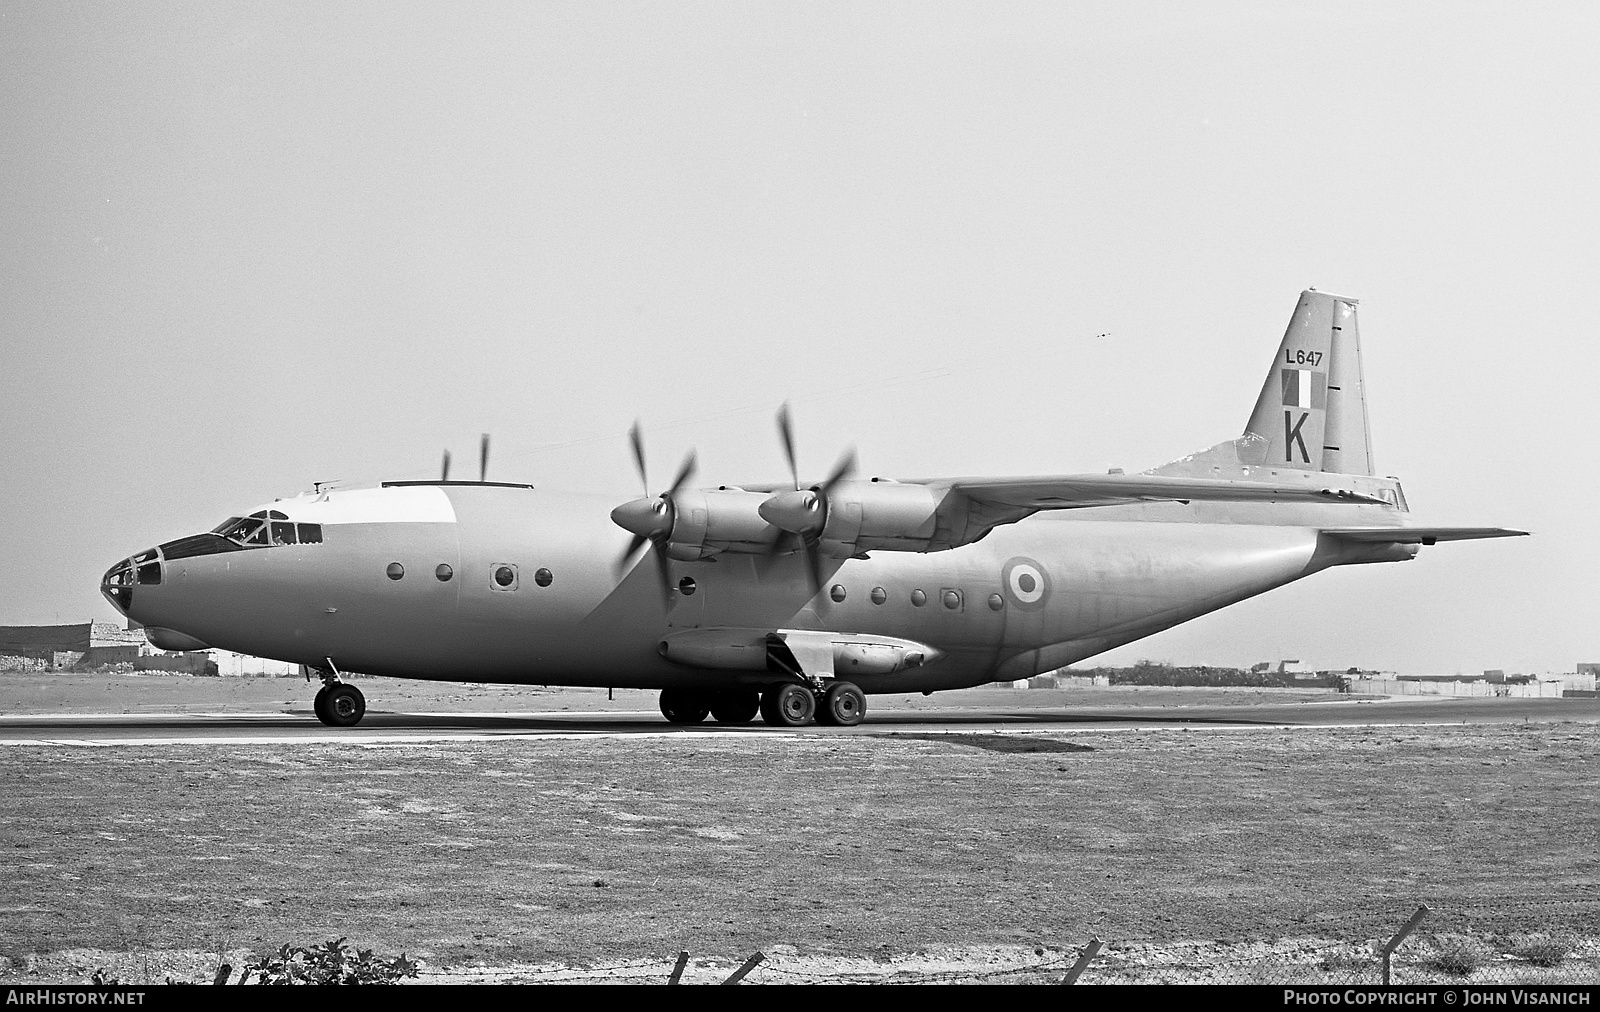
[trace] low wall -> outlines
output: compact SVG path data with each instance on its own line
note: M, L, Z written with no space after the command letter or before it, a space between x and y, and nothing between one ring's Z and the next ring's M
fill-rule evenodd
M1462 681L1351 678L1350 692L1365 694L1505 698L1558 698L1562 696L1563 687L1561 681L1537 681L1524 684L1496 684L1481 680Z

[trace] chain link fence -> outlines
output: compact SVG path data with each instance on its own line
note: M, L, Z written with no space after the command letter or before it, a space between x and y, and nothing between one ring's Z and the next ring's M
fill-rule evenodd
M680 954L676 960L636 960L595 967L556 967L470 974L459 971L423 971L422 979L442 982L704 984L1001 984L1244 984L1352 986L1439 984L1600 984L1600 940L1561 932L1502 935L1421 931L1431 911L1423 907L1393 935L1361 942L1302 940L1227 944L1091 941L1081 948L1019 950L1009 955L991 954L986 966L953 965L957 960L915 954L891 959L829 959L792 953L756 953L744 961Z

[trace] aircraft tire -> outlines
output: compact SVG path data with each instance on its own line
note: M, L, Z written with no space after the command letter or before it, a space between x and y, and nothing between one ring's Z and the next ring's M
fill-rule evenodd
M351 727L359 723L364 716L365 710L365 702L363 694L355 686L341 682L330 687L323 706L326 724L339 727Z
M738 692L720 693L710 699L710 712L719 724L747 724L755 717L760 707L760 694L753 692Z
M659 707L664 717L671 723L677 725L694 725L702 723L711 712L706 697L700 694L680 689L665 689L660 692Z
M328 686L322 686L314 696L313 705L314 712L320 722L328 725L332 724L326 709Z
M761 711L763 720L772 726L800 727L811 723L816 714L816 697L809 687L793 683L787 683L768 690L762 694Z
M844 682L836 682L827 689L818 708L818 722L836 726L855 726L861 723L864 718L866 707L864 694L854 683Z

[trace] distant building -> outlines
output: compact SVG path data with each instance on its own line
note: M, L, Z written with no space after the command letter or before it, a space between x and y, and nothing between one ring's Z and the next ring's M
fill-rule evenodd
M9 666L24 665L26 670L53 670L127 664L138 670L162 670L204 675L217 675L217 666L205 652L163 653L148 644L142 629L127 629L110 622L89 622L76 624L41 626L0 626L0 657L17 658Z

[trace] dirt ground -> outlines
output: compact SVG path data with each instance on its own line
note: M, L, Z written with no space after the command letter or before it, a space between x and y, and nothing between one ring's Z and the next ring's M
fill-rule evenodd
M1083 980L1109 980L1376 979L1368 953L1423 901L1435 908L1424 929L1492 940L1530 931L1573 936L1579 948L1557 971L1537 971L1500 951L1472 978L1517 972L1593 981L1600 924L1600 795L1593 764L1600 726L1536 722L1516 725L1115 732L1020 736L996 734L526 740L419 745L9 747L1 772L0 979L81 980L97 966L116 967L125 979L208 979L223 952L237 969L247 955L342 936L381 953L421 956L425 979L663 979L677 950L696 955L689 980L721 979L753 951L769 956L749 981L820 979L1026 981L1058 976L1091 935L1110 943ZM587 709L605 697L393 682L420 694L399 710L448 701L467 709ZM149 679L248 709L274 697L304 709L302 684L280 679L238 688L227 679ZM1200 692L1208 705L1253 690L1137 690L1149 694ZM98 699L92 675L65 698ZM173 705L177 696L131 702L138 708ZM983 690L1030 698L1040 690Z

